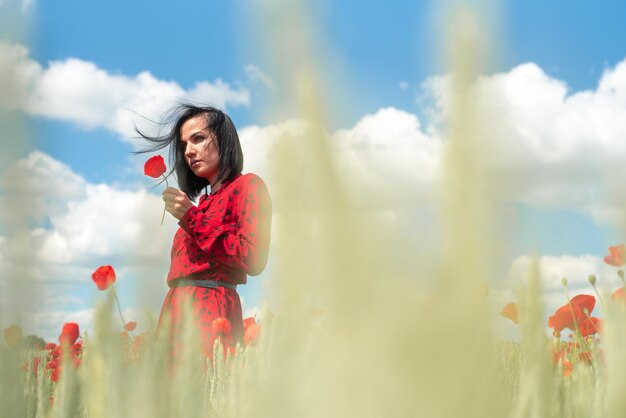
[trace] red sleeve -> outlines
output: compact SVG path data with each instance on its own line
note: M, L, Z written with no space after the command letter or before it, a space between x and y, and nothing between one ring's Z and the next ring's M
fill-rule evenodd
M249 275L255 276L261 273L266 265L269 247L272 208L269 193L265 184L258 176L251 176L241 186L233 208L236 212L235 222L228 224L223 223L221 214L211 210L204 212L196 207L192 207L179 222L180 226L193 238L201 250L209 254L211 264L216 263L244 271Z

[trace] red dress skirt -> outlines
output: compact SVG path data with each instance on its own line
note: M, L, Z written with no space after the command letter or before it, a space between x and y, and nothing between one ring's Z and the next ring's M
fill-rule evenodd
M177 286L180 280L209 280L235 285L245 284L249 275L257 275L261 273L267 262L271 223L271 202L265 183L254 173L236 176L223 184L217 192L202 196L197 207L190 208L179 222L180 227L174 238L171 254L171 265L167 280L171 288L165 298L158 324L158 331L168 322L170 333L175 351L180 340L186 305L199 334L203 353L211 357L216 334L212 328L213 321L219 317L230 320L231 330L224 338L232 347L242 339L243 330L242 307L236 290L226 287L211 288L187 285Z

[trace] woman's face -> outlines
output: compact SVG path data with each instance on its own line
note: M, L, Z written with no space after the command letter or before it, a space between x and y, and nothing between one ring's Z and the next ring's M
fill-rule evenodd
M182 124L180 131L180 138L184 151L184 156L187 163L190 168L196 176L208 179L210 184L214 184L219 172L219 150L217 140L212 132L208 129L206 115L200 114L189 119Z

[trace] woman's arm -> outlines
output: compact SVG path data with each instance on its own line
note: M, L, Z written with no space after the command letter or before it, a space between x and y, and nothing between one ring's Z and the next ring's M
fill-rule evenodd
M180 220L179 224L195 241L201 250L209 254L211 263L218 263L236 269L243 270L249 275L255 276L261 273L266 265L269 247L272 211L271 200L266 185L258 176L248 174L241 185L235 185L231 195L236 201L233 207L236 212L233 217L234 223L227 224L223 223L224 215L218 212L219 205L204 212L196 207L191 207Z

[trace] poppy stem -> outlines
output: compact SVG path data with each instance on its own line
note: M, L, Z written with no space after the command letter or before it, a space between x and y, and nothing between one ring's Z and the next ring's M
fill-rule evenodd
M161 224L162 226L163 224L165 213L165 204L164 206L162 217ZM166 187L169 187L169 185L167 181L167 177L163 175L163 177L166 183Z
M126 327L126 323L123 317L122 312L120 306L119 300L116 293L114 288L112 287L111 289L115 298L117 305L118 311L121 319L123 323L124 328Z
M577 339L581 339L586 343L580 331L574 310L573 306L569 297L567 289L567 281L563 280L565 281L562 282L566 299L568 301L568 305L570 309L570 313L571 313L575 329Z
M596 287L595 283L593 283L592 286L596 295L597 295L598 299L603 307L605 306L604 303L603 299L600 294Z

